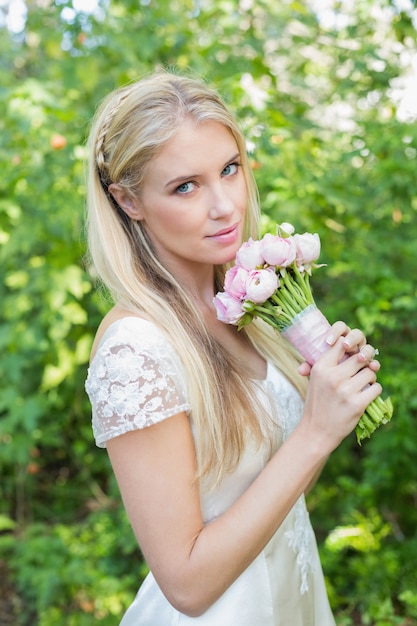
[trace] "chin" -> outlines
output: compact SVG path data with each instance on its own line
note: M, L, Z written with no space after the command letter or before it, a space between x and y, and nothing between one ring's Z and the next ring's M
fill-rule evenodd
M231 253L227 254L224 255L217 260L216 260L215 264L218 265L224 265L232 263L234 263L236 256L237 250Z

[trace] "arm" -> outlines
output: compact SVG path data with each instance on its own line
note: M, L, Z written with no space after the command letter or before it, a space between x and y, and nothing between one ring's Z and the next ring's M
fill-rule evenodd
M340 339L312 369L303 420L244 494L223 515L207 526L203 526L197 485L194 480L196 468L193 438L187 416L181 413L156 425L118 437L108 442L108 450L130 521L147 562L166 597L178 610L191 616L200 615L212 605L257 556L274 534L298 498L305 490L328 456L353 429L367 405L381 393L381 388L375 381L375 374L356 354L339 364L345 349Z
M215 602L256 557L273 535L308 483L311 474L320 466L322 452L312 446L306 451L306 434L299 430L293 434L250 487L230 509L209 525L203 526L198 490L194 480L196 467L193 441L188 419L185 414L180 414L157 425L119 437L108 443L108 450L130 521L146 561L167 598L180 612L193 616L201 614ZM296 461L296 457L304 459L302 464Z

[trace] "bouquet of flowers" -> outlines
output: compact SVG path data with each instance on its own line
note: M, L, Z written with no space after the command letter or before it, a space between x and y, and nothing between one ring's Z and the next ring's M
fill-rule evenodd
M287 223L277 226L277 235L267 234L259 241L250 239L241 246L237 254L235 265L226 272L223 292L219 292L214 299L218 319L223 322L235 325L240 329L251 322L254 317L259 317L279 331L297 350L310 365L314 365L317 360L329 347L325 340L330 330L330 324L315 304L310 284L312 269L319 267L316 263L320 253L320 240L317 234L294 234L294 227ZM357 441L360 445L364 438L370 437L377 427L390 421L393 409L390 399L384 400L379 397L367 407L356 428Z

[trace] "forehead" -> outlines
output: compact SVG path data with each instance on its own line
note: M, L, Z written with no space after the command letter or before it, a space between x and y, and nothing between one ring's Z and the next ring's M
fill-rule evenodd
M161 150L157 157L150 162L148 172L158 170L161 174L174 175L180 175L190 173L198 174L200 168L204 169L212 167L222 167L239 152L237 143L229 128L219 122L209 121L198 124L191 120L187 120L179 128L173 137Z

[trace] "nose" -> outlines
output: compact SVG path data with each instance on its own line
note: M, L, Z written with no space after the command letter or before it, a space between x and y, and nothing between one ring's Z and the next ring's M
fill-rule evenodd
M208 200L209 204L210 219L217 219L229 216L235 211L235 204L232 193L232 190L228 188L226 183L220 181L220 182L210 187Z

